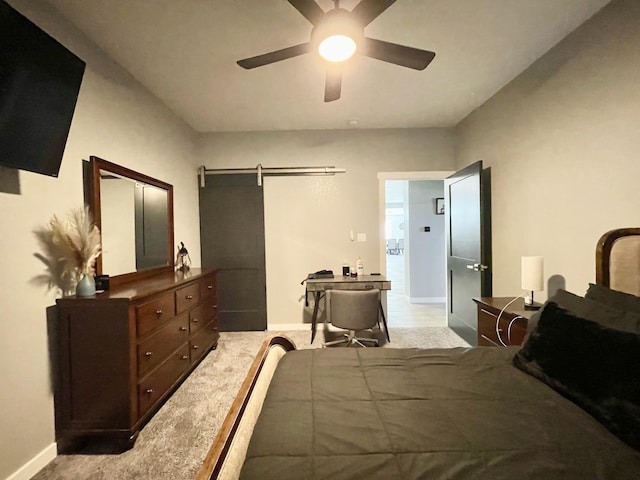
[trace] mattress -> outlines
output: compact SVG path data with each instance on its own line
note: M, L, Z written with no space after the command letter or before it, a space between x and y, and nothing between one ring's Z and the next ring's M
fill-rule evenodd
M618 479L640 479L640 454L612 434L590 415L543 383L514 367L511 360L518 347L506 348L404 349L382 348L357 349L353 348L317 349L291 351L284 355L277 368L253 433L241 475L242 479L524 479Z

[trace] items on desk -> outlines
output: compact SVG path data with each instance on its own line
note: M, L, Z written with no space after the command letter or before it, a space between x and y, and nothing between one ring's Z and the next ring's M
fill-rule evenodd
M356 262L356 274L361 276L364 275L364 265L362 260L359 256Z
M314 273L310 273L307 278L307 279L328 278L334 278L334 275L332 270L321 270Z
M320 270L314 273L309 273L307 277L301 283L302 286L307 280L316 279L329 278L327 279L335 278L332 270L323 269L325 270ZM305 288L305 306L309 307L308 298L308 292Z

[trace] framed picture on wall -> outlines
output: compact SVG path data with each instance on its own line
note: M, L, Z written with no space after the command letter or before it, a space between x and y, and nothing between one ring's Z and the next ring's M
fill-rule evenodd
M445 205L444 198L436 198L436 214L439 215L444 215L445 211Z

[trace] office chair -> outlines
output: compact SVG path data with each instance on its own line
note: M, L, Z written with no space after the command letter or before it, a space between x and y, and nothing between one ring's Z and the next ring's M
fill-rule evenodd
M349 334L344 334L345 338L323 343L323 347L345 343L347 347L355 344L365 348L364 342L371 342L378 346L378 339L356 337L356 332L373 328L378 324L380 290L376 289L371 290L327 290L325 294L325 301L326 317L330 323L339 328L349 330Z

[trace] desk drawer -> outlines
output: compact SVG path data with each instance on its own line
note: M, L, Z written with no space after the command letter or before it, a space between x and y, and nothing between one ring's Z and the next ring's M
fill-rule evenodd
M323 285L321 290L369 290L373 289L386 290L390 290L390 281L373 282L369 282L361 281L359 282L337 282L330 284ZM309 289L309 291L320 290L316 288L315 290Z
M175 316L175 303L173 293L169 293L143 304L136 306L136 313L137 333L139 337L157 327Z

